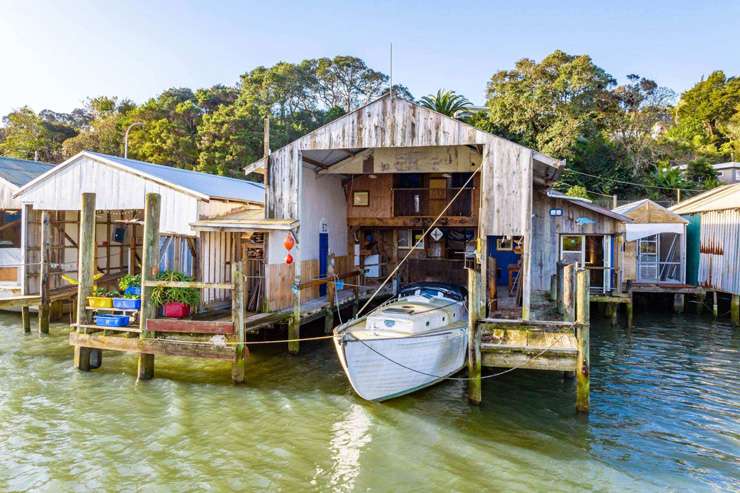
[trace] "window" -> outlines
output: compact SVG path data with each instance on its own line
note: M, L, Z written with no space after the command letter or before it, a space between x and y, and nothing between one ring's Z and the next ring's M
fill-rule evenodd
M353 191L353 200L352 204L356 207L365 207L369 206L369 191Z
M513 239L511 238L500 238L496 240L496 250L501 252L502 251L513 251Z
M455 189L463 187L466 183L472 174L473 173L452 173L450 181L450 187ZM473 183L472 181L466 186L472 187Z
M423 234L423 230L414 230L409 229L405 230L399 230L398 235L398 247L408 249L413 247L419 240ZM417 249L423 249L423 243L422 243Z
M561 235L561 252L560 259L567 263L572 263L577 262L582 265L584 265L585 251L585 237L582 235Z

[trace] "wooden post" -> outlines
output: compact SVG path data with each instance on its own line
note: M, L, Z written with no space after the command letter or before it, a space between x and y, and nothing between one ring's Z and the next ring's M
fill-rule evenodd
M301 310L301 291L300 287L301 279L301 273L300 246L294 250L294 280L292 288L292 315L289 321L288 328L288 339L291 340L288 344L288 352L291 354L298 354L300 347L299 341L300 335L301 318L300 314Z
M327 279L329 279L326 285L327 301L327 305L325 309L324 328L325 335L332 333L334 326L334 313L336 293L335 274L334 258L333 254L329 256L327 270Z
M232 296L232 317L238 344L235 347L235 357L232 366L232 381L236 384L240 384L245 382L246 360L245 356L246 350L245 342L246 340L245 325L244 288L245 281L243 263L242 261L236 262L232 262L232 281L233 285Z
M702 291L697 294L696 299L696 314L701 315L703 312L705 301L706 296L705 292Z
M48 210L43 210L41 214L41 233L40 256L41 263L40 268L40 276L39 289L40 297L38 309L38 334L48 334L49 330L50 310L50 304L49 291L50 287L49 270L51 239L51 231L50 214Z
M680 314L684 312L685 299L685 295L677 292L674 296L673 309L675 314Z
M557 274L553 274L552 276L551 274L550 284L549 297L550 301L555 302L557 302L558 280Z
M576 408L578 412L586 413L589 411L590 399L590 343L589 339L590 323L590 299L589 292L590 282L588 269L579 269L577 273L577 292L576 333L578 349L576 376Z
M77 333L86 333L87 329L81 326L90 323L91 319L90 313L86 309L88 296L90 296L92 291L95 268L95 245L96 211L95 207L96 197L94 193L82 193L81 201L79 227L78 260L78 288L76 312ZM74 367L83 371L90 371L90 357L91 349L75 345L74 352Z
M732 325L736 327L740 325L740 295L733 294L731 300L731 319Z
M24 305L21 310L22 320L23 332L27 334L31 332L30 308L28 305Z
M353 317L357 316L359 311L360 299L360 289L361 277L358 273L353 280L355 285L352 287L353 291Z
M480 287L480 273L474 269L468 269L468 379L468 399L470 403L478 405L482 401L481 374L480 335L478 331L478 326Z
M563 281L564 277L563 272L565 265L562 261L557 262L556 271L557 282L556 303L557 311L560 315L564 314L563 297Z
M630 290L629 295L629 301L626 305L627 325L627 329L632 329L634 324L634 297L632 292Z
M569 321L571 322L575 320L576 300L576 264L569 264L564 266L563 271L563 290L562 294L563 316L565 321Z
M717 291L713 291L713 318L716 320L718 317L718 298Z
M136 273L136 255L137 247L136 228L136 224L132 223L130 226L129 244L128 263L128 268L127 270L128 274L133 275Z
M159 241L159 232L161 201L160 195L156 193L146 193L142 257L142 269L141 273L142 281L140 328L140 338L150 337L147 328L147 320L156 316L156 309L151 298L153 288L145 286L145 281L155 281L159 271L160 248ZM154 374L154 354L139 353L138 360L138 379L145 380L153 378Z

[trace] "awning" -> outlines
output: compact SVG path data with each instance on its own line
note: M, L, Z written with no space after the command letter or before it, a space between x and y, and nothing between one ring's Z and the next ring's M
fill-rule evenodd
M632 223L630 224L626 224L626 241L631 241L662 233L672 233L683 234L685 225L680 223L658 223L638 224Z
M284 220L276 220L264 219L260 220L238 219L210 219L199 221L191 224L192 228L197 231L220 231L243 232L259 232L282 231L288 231L296 229L299 223L297 220L290 219Z

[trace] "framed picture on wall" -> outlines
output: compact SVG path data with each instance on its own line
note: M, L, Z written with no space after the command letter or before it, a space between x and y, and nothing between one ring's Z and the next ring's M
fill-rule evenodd
M496 241L496 250L499 251L512 251L513 249L513 239L511 238L498 238Z
M356 207L365 207L369 206L369 191L353 191L353 199L352 204Z

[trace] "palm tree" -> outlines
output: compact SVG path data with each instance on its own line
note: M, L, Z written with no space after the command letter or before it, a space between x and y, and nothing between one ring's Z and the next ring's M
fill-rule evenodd
M439 89L435 95L430 95L423 97L418 101L420 105L451 117L455 117L459 113L467 113L467 111L473 104L463 96L455 93L456 91Z

